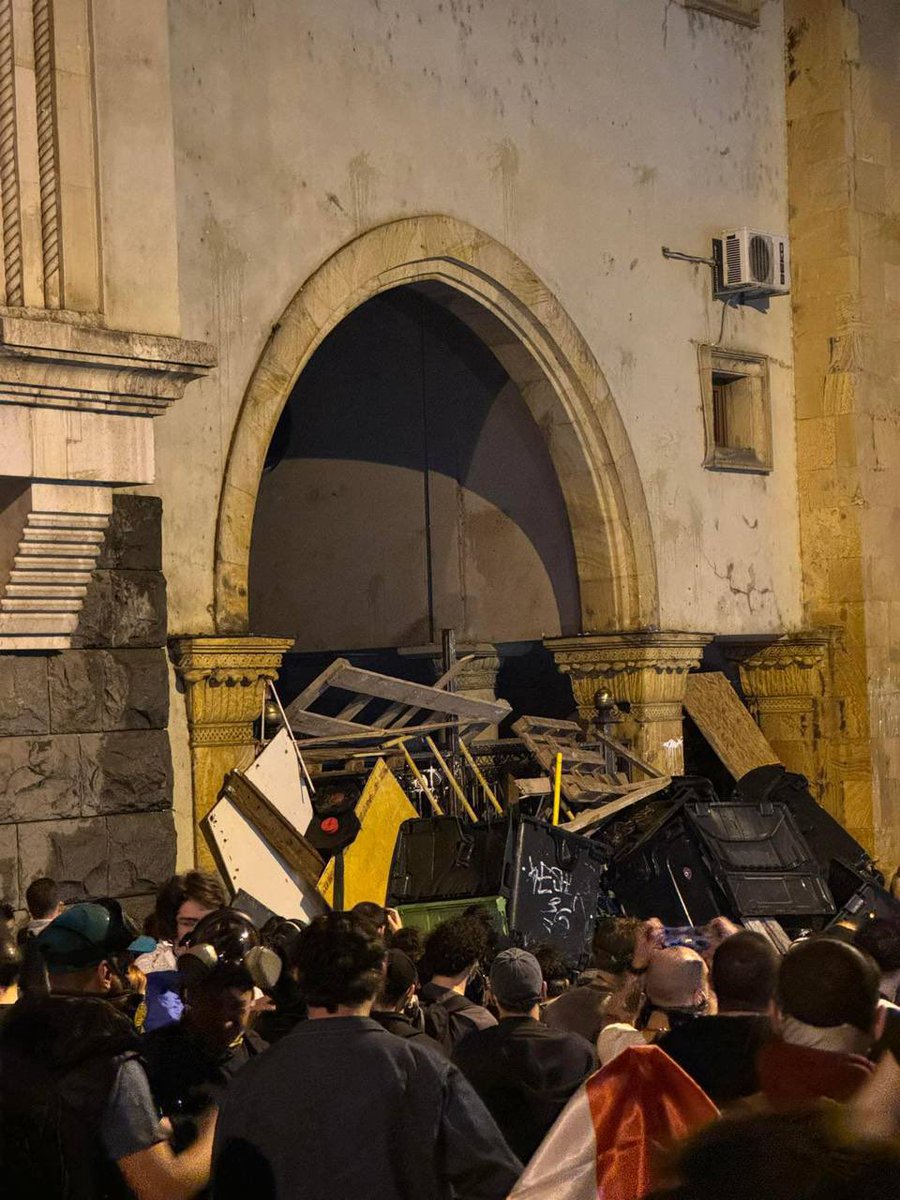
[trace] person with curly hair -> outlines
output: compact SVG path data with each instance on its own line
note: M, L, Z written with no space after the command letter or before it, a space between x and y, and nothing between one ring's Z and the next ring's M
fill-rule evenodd
M439 925L430 934L425 944L424 960L430 972L430 982L421 989L420 1000L424 1008L426 1032L443 1046L448 1054L471 1031L497 1025L496 1019L486 1008L467 997L466 990L486 957L490 941L490 928L476 911L467 911Z
M230 1085L218 1118L213 1167L213 1200L245 1200L249 1196L278 1200L301 1195L307 1200L358 1200L363 1197L394 1200L428 1197L434 1200L504 1200L522 1170L486 1109L457 1068L418 1041L394 1036L369 1017L385 974L385 947L368 922L351 913L331 913L313 920L300 934L293 949L293 966L308 1003L309 1020L242 1069Z

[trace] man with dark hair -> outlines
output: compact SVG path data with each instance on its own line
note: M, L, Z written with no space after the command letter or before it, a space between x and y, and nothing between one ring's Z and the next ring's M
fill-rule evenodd
M501 1017L498 1025L469 1033L456 1047L452 1058L475 1088L518 1158L526 1165L570 1098L597 1064L593 1047L578 1034L552 1030L539 1020L540 1004L547 991L536 956L517 947L498 953L490 969L490 989Z
M774 1024L776 1035L759 1053L758 1068L761 1090L771 1105L779 1110L795 1109L824 1098L842 1102L850 1099L875 1069L866 1055L878 1036L879 970L872 960L852 945L826 937L816 937L793 945L781 962L776 988Z
M20 930L19 939L21 945L28 937L35 937L63 911L63 905L60 899L57 883L52 878L42 877L35 880L27 887L25 895L26 904L31 920Z
M40 1196L42 1200L89 1200L130 1195L142 1200L186 1200L198 1192L208 1178L212 1138L212 1125L207 1125L194 1148L176 1157L158 1120L145 1073L138 1056L139 1042L133 1026L121 1010L128 998L127 967L135 946L135 930L115 902L76 904L64 912L34 940L46 964L52 994L39 998L31 997L14 1007L0 1032L0 1162L5 1196Z
M543 1019L550 1028L577 1033L594 1045L605 1023L605 1010L610 997L621 988L634 955L638 933L643 925L635 918L599 917L592 940L592 967L579 978L577 986L569 989L546 1005L543 1011Z
M406 1039L415 1039L443 1055L443 1048L435 1040L425 1033L421 1024L410 1017L410 1010L416 1015L419 978L415 965L405 953L396 949L391 949L386 952L385 972L378 995L372 1007L371 1018L394 1035Z
M147 977L145 1032L150 1032L179 1020L182 1014L177 959L184 950L184 941L193 931L198 923L211 913L227 906L228 899L220 881L214 876L195 870L170 877L159 889L152 921L152 931L158 945L153 952L139 956L135 964Z
M522 1170L477 1096L454 1066L414 1041L392 1036L368 1016L384 973L384 946L368 925L350 913L333 913L314 919L296 941L294 965L309 1005L309 1019L245 1068L231 1083L219 1116L214 1154L213 1191L214 1200L286 1200L301 1195L307 1200L450 1200L504 1200Z
M422 988L420 997L425 1009L425 1031L443 1046L448 1054L468 1032L496 1025L496 1020L486 1008L466 998L466 990L487 951L489 940L489 928L476 913L468 912L438 925L431 933L426 942L424 956L431 973L431 981Z
M779 960L778 953L765 936L749 931L742 931L728 938L717 947L712 962L712 984L718 1003L718 1015L701 1016L673 1028L660 1039L659 1046L683 1068L720 1108L759 1091L756 1064L757 1055L772 1034L768 1012L774 992Z
M201 956L183 954L179 960L183 983L184 1012L180 1021L157 1029L144 1037L142 1050L154 1099L161 1114L172 1121L178 1149L191 1144L197 1135L197 1120L208 1108L219 1104L231 1079L244 1065L267 1048L267 1043L249 1028L254 992L254 980L244 960L250 947L259 945L259 934L245 915L224 908L200 922L188 942L202 948Z

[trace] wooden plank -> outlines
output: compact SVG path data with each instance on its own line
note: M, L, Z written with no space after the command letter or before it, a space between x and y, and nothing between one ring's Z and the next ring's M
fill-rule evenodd
M576 722L536 717L536 716L527 715L518 719L512 728L519 735L522 729L526 732L545 730L561 732L570 732L577 735L582 732L581 726Z
M306 734L320 737L365 734L369 736L382 734L386 732L378 727L367 726L304 710L292 712L289 707L287 711L291 729L296 734Z
M684 705L686 710L723 764L736 781L755 768L779 763L779 758L725 676L717 672L688 674Z
M395 702L380 718L382 726L397 729L407 726L420 709L412 707L405 709L404 705ZM458 659L432 686L437 690L446 690L450 684L475 657L474 653Z
M662 777L646 783L626 795L599 807L590 809L579 814L561 826L568 831L582 833L614 815L666 788L671 782L671 777Z
M385 903L391 864L399 826L406 820L417 817L418 813L383 760L379 760L372 771L355 809L361 828L355 840L344 852L344 908L349 909L363 900ZM334 892L334 860L330 859L318 884L318 890L330 905Z
M223 795L203 821L203 832L232 891L246 890L272 911L289 919L300 918L308 922L324 911L326 906L313 881L290 866L274 849L255 826L242 815L227 796Z
M398 744L401 739L413 741L427 734L433 734L449 728L458 729L457 722L445 721L410 727L399 736L393 729L365 726L353 726L353 732L305 739L298 743L305 756L309 750L336 748L362 742L374 742L377 746L367 749L369 754L381 754L383 748Z
M264 795L238 771L231 771L226 777L222 795L230 801L240 814L256 828L265 840L294 871L315 884L323 872L324 861L311 844L274 806Z
M332 675L328 685L356 693L369 693L380 698L417 706L429 712L444 713L490 724L500 723L512 711L508 702L476 700L429 686L418 684L354 667L348 663Z
M286 709L286 713L290 721L294 712L305 711L331 684L331 679L345 667L350 665L346 659L337 658L297 696Z

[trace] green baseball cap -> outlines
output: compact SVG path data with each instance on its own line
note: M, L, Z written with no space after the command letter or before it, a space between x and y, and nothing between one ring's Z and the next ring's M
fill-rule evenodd
M124 952L141 953L155 948L156 942L151 938L137 936L137 929L115 900L102 903L85 902L72 905L51 922L36 938L36 944L42 955L51 974L66 973L97 965L112 955Z

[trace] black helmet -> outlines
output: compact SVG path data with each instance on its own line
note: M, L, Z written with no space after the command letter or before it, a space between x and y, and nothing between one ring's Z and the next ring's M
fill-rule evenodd
M281 959L275 951L261 944L260 934L250 918L237 910L225 907L217 910L204 917L184 940L187 950L178 960L178 967L187 984L196 984L215 976L225 986L257 986L265 990L271 989L277 982L282 968Z

